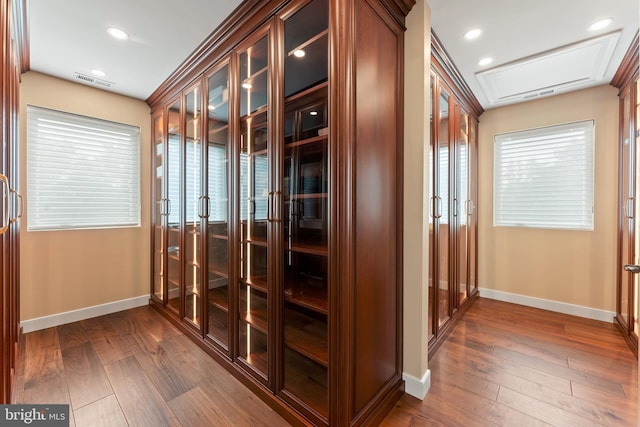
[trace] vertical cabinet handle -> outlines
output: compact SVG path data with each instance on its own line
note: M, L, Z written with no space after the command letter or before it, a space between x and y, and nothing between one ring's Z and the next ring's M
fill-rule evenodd
M171 214L171 203L170 199L166 198L165 200L167 208L166 211L166 216L170 216Z
M210 198L205 195L199 196L198 213L199 218L204 219L209 217L210 207Z
M438 219L442 217L442 198L439 196L435 196L434 199L434 211L436 212L434 218L436 218ZM439 202L438 203L437 210L435 207L435 201Z
M14 209L10 209L12 215L14 216L8 220L12 224L16 223L19 220L20 216L20 211L16 212L14 208L19 207L20 201L19 203L20 199L18 193L15 189L10 189L9 191L11 195L14 199L12 205L11 203L11 207Z
M632 197L627 197L625 200L624 210L625 214L625 217L629 219L633 219L634 217L634 211L633 206L634 198Z
M278 204L278 199L282 192L269 192L267 199L267 220L270 222L280 222L281 220L276 213L276 204ZM279 214L279 209L277 209L277 210Z
M0 174L0 182L6 187L6 191L4 191L4 213L2 222L2 226L0 228L0 235L6 233L9 227L10 221L10 189L8 179L4 174Z
M19 201L18 210L18 214L17 219L21 219L23 217L24 211L24 197L19 193L17 193L18 201Z

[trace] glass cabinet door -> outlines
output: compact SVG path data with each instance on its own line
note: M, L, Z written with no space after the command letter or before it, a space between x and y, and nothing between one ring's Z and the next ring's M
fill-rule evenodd
M474 119L470 119L469 130L469 142L468 146L467 173L468 178L467 187L466 221L468 229L468 256L469 272L468 272L470 296L474 295L478 288L477 273L477 196L478 177L477 175L478 161L477 130L477 123Z
M459 308L468 297L468 291L467 287L469 282L468 273L468 225L467 221L468 201L468 185L469 181L468 170L469 142L469 115L463 110L457 108L458 116L456 119L458 123L455 152L455 176L456 176L454 205L455 209L454 213L455 217L457 262L456 263L457 291L456 306Z
M166 211L167 221L167 263L166 267L167 283L167 299L168 307L179 314L180 309L181 291L181 238L180 234L181 228L180 186L181 176L180 158L182 129L181 114L181 100L177 99L169 108L167 120L168 128L167 132L168 136L167 163L167 175L166 179L167 191Z
M153 134L153 165L154 171L153 194L154 204L152 212L153 236L153 296L164 304L164 279L165 257L165 215L166 209L165 184L164 180L165 176L165 155L164 132L164 124L162 112L154 116L152 128Z
M186 92L184 100L184 121L185 145L184 178L185 178L184 203L185 208L184 229L184 318L197 328L201 327L201 297L202 293L201 282L200 256L201 250L201 219L203 215L202 191L201 186L201 157L202 145L201 141L202 121L201 89L199 85Z
M438 273L435 285L437 290L438 312L438 328L450 317L450 294L449 261L449 225L451 221L449 190L450 177L449 142L449 124L451 113L450 103L451 95L441 86L438 105L438 136L435 160L437 175L437 213L438 219L435 224L437 228L437 248L438 258L437 263Z
M229 340L229 304L228 227L229 141L229 74L228 65L225 65L208 77L207 134L206 159L207 167L207 189L206 193L207 209L206 241L207 245L206 283L207 287L207 326L206 335L228 350Z
M306 404L318 417L328 417L328 390L327 386L328 346L328 199L328 91L328 1L315 0L287 18L284 23L284 89L285 103L284 128L283 211L283 246L284 301L283 320L284 343L282 388L285 397L291 394Z
M430 129L428 169L432 174L429 180L429 209L430 213L429 218L429 253L428 276L428 340L430 341L435 337L435 333L434 320L436 316L436 308L434 286L437 277L436 272L437 251L436 246L437 242L436 237L436 226L438 222L438 202L435 191L437 182L435 173L436 167L434 160L435 156L435 127L434 114L437 98L436 100L435 75L431 72L430 81L430 110L429 114L430 122Z
M255 370L264 381L269 381L268 362L268 303L269 291L268 280L267 233L268 215L273 203L273 196L269 188L269 159L268 152L270 148L267 107L269 76L268 35L239 53L240 93L240 108L239 209L239 298L239 356Z

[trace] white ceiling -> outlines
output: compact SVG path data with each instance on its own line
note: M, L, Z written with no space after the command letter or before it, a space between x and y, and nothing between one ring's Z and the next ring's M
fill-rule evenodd
M27 9L29 17L30 55L30 69L73 81L75 72L90 75L93 68L102 69L107 75L99 78L114 83L108 90L144 100L166 79L239 4L239 0L28 0ZM107 34L106 27L117 27L127 32L131 38L127 41L118 41Z
M432 27L467 83L485 109L495 107L489 101L476 76L477 72L498 67L561 47L573 44L621 29L617 44L601 78L592 80L583 85L572 86L570 90L610 83L638 28L640 17L638 0L465 0L428 0L432 14ZM587 29L593 22L606 17L614 18L613 25L593 33ZM470 42L464 39L464 33L473 28L482 28L484 33L477 39ZM490 65L483 67L476 64L482 57L491 57L495 60ZM572 74L580 74L580 70L559 70L555 69L544 70L550 74L572 71Z
M30 40L30 66L32 70L71 80L76 72L89 75L95 67L108 74L100 78L114 84L107 90L145 100L200 44L239 4L239 0L28 0ZM637 30L639 21L638 0L427 0L432 10L432 26L471 89L485 108L491 107L474 73L620 29L622 33L602 79L589 85L608 84ZM603 17L616 18L612 26L597 33L587 31L589 24ZM105 31L111 25L129 32L131 39L123 42L111 38ZM464 41L463 34L475 26L484 29L483 36L472 42ZM492 56L495 60L489 67L479 67L476 61L485 56Z

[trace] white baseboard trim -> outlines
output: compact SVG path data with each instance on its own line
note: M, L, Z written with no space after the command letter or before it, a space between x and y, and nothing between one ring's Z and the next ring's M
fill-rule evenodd
M402 377L405 382L405 392L408 394L421 400L423 400L430 388L431 382L431 378L430 371L428 368L421 380L407 373L403 373Z
M100 316L142 306L149 304L150 295L145 295L137 297L108 303L80 309L37 318L20 322L24 333L32 332L73 322Z
M491 299L518 304L581 317L605 322L612 323L615 316L614 312L582 306L571 304L511 293L483 288L479 288L480 297Z

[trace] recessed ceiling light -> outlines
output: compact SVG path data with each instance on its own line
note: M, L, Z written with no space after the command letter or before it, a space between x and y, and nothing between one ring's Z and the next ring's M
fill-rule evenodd
M309 114L312 116L317 116L318 114L318 112L316 111L311 111Z
M213 105L208 105L208 110L212 110L211 111L215 110L216 107Z
M107 75L106 74L104 71L97 69L92 69L91 72L94 75L99 77L103 77Z
M250 89L252 88L252 84L247 82L243 83L242 82L242 87L245 89Z
M488 57L484 57L486 58L483 58L478 61L478 65L483 66L489 65L489 64L493 62L493 58Z
M109 27L108 29L107 27L107 32L113 37L119 40L125 40L129 39L129 35L124 31L120 29L113 27Z
M468 40L472 40L477 38L482 34L482 30L478 28L474 28L476 29L469 30L469 31L465 33L464 38Z
M596 31L604 28L610 25L614 20L614 19L610 17L608 18L602 19L595 22L588 28L591 31Z
M300 49L296 49L293 53L294 56L300 58L304 57L306 54L304 50Z

